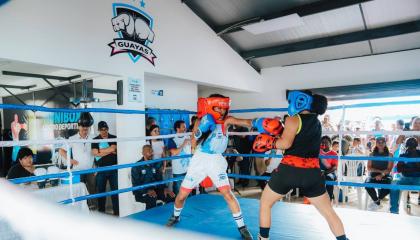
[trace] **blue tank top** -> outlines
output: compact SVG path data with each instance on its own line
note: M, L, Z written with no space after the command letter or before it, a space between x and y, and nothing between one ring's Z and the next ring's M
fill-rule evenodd
M199 145L198 150L205 153L214 154L219 154L224 153L226 149L228 144L228 138L223 132L222 128L222 124L217 124L215 130L213 130L206 140Z

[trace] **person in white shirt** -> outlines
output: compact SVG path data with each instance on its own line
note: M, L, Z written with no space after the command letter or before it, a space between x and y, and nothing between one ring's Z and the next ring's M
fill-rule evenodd
M187 155L191 154L191 143L190 136L178 136L168 140L168 148L172 156ZM172 160L172 169L173 177L178 177L185 176L187 171L190 160L191 157ZM174 123L174 128L177 134L184 133L186 132L186 126L185 121L179 120ZM178 194L181 182L182 181L178 181L173 183L173 193Z
M330 116L328 115L324 115L324 117L322 123L322 131L335 131L335 129L331 123L330 120Z
M94 159L91 150L91 143L70 143L71 158L70 160L71 166L73 171L78 170L84 170L93 168ZM94 121L91 115L87 112L83 112L80 116L78 123L78 133L70 137L69 136L69 140L76 140L82 139L87 140L92 138L89 137L90 127L93 125ZM93 174L85 174L80 176L81 182L85 183L90 194L94 194L96 192L95 175ZM62 146L62 147L59 151L61 157L67 160L67 150L66 146Z
M264 157L264 162L267 167L266 170L261 176L271 176L271 173L278 167L280 163L282 158L272 157ZM282 150L277 149L279 150L272 149L272 150L265 152L265 154L269 154L282 155ZM261 180L263 181L259 181L259 186L260 184L261 189L265 189L264 188L268 181Z
M353 140L352 147L351 145L349 155L358 156L365 155L365 150L363 146L361 144L361 139L357 137L356 136Z
M151 146L152 146L153 152L153 159L158 159L166 157L166 149L164 143L162 139L153 139L148 141ZM159 136L160 134L160 127L157 125L150 126L147 136ZM154 164L156 169L160 169L159 170L163 175L165 175L167 161L162 161L164 162L159 162Z

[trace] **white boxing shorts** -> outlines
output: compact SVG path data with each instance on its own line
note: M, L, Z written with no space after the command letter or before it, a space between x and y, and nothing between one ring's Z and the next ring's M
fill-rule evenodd
M213 183L219 190L227 188L230 189L230 185L228 177L226 172L227 168L227 162L225 158L220 154L211 154L202 152L199 150L197 150L192 157L185 177L181 185L181 189L186 191L190 191L198 186L207 176L211 179Z

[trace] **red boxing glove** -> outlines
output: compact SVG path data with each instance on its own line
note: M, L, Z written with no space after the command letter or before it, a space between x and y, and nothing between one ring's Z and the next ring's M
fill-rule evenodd
M259 134L254 141L253 146L253 150L257 152L265 152L271 150L271 149L276 148L275 145L277 139L276 138L266 134Z
M271 134L274 135L279 135L283 132L284 128L284 127L281 121L274 119L267 119L265 122L264 128Z
M281 134L284 128L283 129L283 125L279 120L270 118L257 118L252 121L252 126L258 130L258 132L273 135L277 135Z

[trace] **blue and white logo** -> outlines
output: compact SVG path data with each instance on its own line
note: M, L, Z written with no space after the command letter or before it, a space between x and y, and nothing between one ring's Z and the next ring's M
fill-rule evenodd
M141 9L124 3L113 3L113 18L110 20L114 31L118 34L118 38L115 38L114 41L108 44L112 49L111 56L122 53L127 53L134 63L138 61L142 56L153 65L155 65L155 59L157 58L153 51L149 46L155 39L155 34L153 31L153 18ZM144 1L141 1L140 5L144 8L145 4Z

